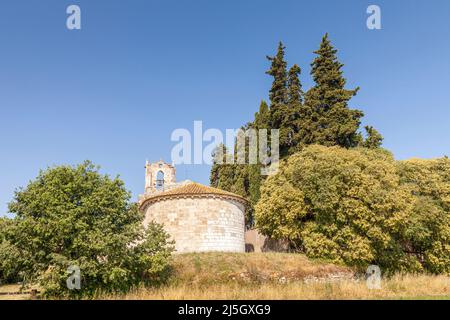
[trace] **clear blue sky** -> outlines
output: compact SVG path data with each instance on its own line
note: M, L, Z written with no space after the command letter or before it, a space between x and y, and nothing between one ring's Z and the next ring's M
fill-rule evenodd
M288 65L298 63L303 69L302 82L307 89L310 85L309 64L324 32L329 32L332 41L338 49L349 87L360 86L361 90L350 105L365 111L364 124L374 125L385 137L385 147L393 151L398 159L414 157L438 157L450 152L450 0L331 1L211 0L178 1L118 0L34 0L2 0L0 6L0 213L6 213L6 203L11 200L15 188L25 185L38 174L39 169L56 164L74 164L89 159L102 166L102 171L112 175L119 174L135 197L144 189L144 160L170 159L171 148L170 133L177 128L192 129L194 120L203 120L205 128L235 128L252 119L261 99L266 99L271 79L263 73L269 68L265 56L274 53L278 41L282 40L287 47ZM189 179L208 184L209 166L178 167L178 180ZM82 12L82 31L69 31L66 27L66 7L71 4L80 5ZM371 4L380 5L382 12L382 31L371 31L366 28L366 7Z

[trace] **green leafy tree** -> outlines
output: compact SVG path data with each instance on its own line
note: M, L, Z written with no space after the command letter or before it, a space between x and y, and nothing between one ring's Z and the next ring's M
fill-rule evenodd
M413 210L406 224L406 234L403 240L403 244L405 251L414 256L424 270L435 273L445 273L450 274L450 160L446 158L432 160L414 159L399 162L398 167L402 183L409 189L415 200Z
M307 207L303 202L304 194L300 189L296 188L287 180L285 176L281 174L277 174L269 177L261 187L261 196L260 201L256 204L255 208L257 227L261 233L276 239L288 239L292 245L296 245L301 237L302 223L308 214Z
M285 59L285 46L280 42L275 56L267 57L271 64L267 74L273 77L272 85L269 93L270 107L266 102L262 101L252 123L244 128L263 129L280 129L280 158L284 159L307 146L314 144L319 144L327 146L342 146L347 148L361 146L369 148L377 148L381 146L382 136L372 127L366 127L367 138L363 139L359 131L360 119L363 115L362 111L349 109L348 104L351 98L357 93L358 89L352 90L345 89L346 81L341 70L343 65L337 59L337 52L330 43L326 34L319 49L315 52L317 56L312 64L312 75L316 84L304 95L300 78L301 70L299 66L295 64L287 71L287 63ZM260 187L265 178L260 174L261 164L251 165L246 169L239 165L218 165L214 163L212 167L210 180L212 186L237 193L246 197L250 202L250 211L253 212L253 208L260 198ZM268 138L270 145L270 134Z
M27 261L28 257L24 255L13 245L11 243L8 239L8 233L11 227L12 220L5 217L0 219L0 284L7 283L18 282L23 278L23 274L21 272L21 268Z
M359 88L352 90L345 89L346 82L342 70L343 64L339 62L336 55L338 51L332 46L327 33L323 38L319 49L313 53L317 55L311 65L312 69L311 74L315 84L306 94L305 99L305 103L310 109L310 119L302 124L312 126L303 130L313 135L312 139L314 143L328 146L332 146L336 145L349 148L357 146L359 141L358 131L360 124L360 120L363 115L362 111L349 109L348 103L353 96L355 96Z
M3 234L8 243L0 252L0 256L8 256L8 262L16 255L26 257L18 267L25 281L39 285L47 296L91 296L98 291L125 291L142 281L150 283L162 278L167 271L172 248L167 235L159 225L150 224L146 231L142 227L143 215L138 210L136 204L130 203L130 195L119 178L112 179L105 175L100 174L97 167L88 161L75 167L65 166L50 168L43 172L25 188L16 191L14 199L9 205L9 210L16 215ZM66 283L68 267L74 265L81 269L81 290L68 290Z
M256 224L263 234L279 239L289 239L292 245L313 258L329 259L336 262L364 268L371 264L378 264L385 270L417 270L421 268L414 258L406 254L398 241L404 234L406 221L411 212L413 200L407 189L401 186L394 159L385 150L351 149L313 145L306 147L300 152L289 157L287 161L282 163L280 171L266 180L261 189L261 198L255 209Z

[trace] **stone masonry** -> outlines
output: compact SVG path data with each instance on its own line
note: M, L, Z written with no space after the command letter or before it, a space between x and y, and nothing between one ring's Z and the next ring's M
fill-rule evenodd
M176 252L205 252L212 251L235 252L245 252L245 212L246 200L235 194L189 181L175 183L175 168L161 161L156 163L146 165L146 192L140 196L139 203L140 210L145 213L144 227L152 221L161 224L175 242ZM164 171L164 178L163 187L158 190L155 187L155 174L160 171Z
M175 241L175 247L177 252L198 252L213 251L236 252L244 252L245 248L244 231L245 231L244 220L244 214L245 208L241 203L228 199L222 199L219 197L188 197L184 198L170 198L150 204L146 209L146 217L144 223L146 226L151 220L164 225L164 229L168 232Z

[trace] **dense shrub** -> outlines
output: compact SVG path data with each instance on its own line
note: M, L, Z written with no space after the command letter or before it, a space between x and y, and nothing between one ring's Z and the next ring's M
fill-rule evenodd
M161 280L167 270L172 247L167 241L168 236L159 225L151 224L145 232L142 226L143 215L137 210L136 205L129 202L130 195L119 178L112 179L99 173L97 168L88 161L76 167L62 166L45 170L24 189L16 191L14 199L9 206L10 212L16 215L3 230L3 240L0 249L1 265L1 273L4 277L24 280L29 283L38 283L48 296L77 295L92 295L99 291L124 291L144 281L153 283ZM79 266L81 273L81 290L68 290L66 282L69 275L67 270L69 266Z
M434 273L450 273L450 160L447 158L428 160L414 159L406 161L401 161L398 165L402 183L409 188L415 199L412 213L408 218L406 225L407 228L404 241L405 250L415 257L424 269Z
M20 280L20 267L23 263L25 257L18 251L16 247L9 242L6 238L6 232L10 226L13 220L6 218L0 218L0 284L14 282Z
M288 239L292 246L314 258L323 258L363 268L370 264L377 264L383 267L385 271L426 271L437 272L448 271L448 208L438 205L432 209L429 198L426 207L423 201L406 181L409 177L411 184L417 183L406 172L402 178L399 172L398 164L387 151L380 149L369 150L364 148L348 149L337 147L310 146L290 157L281 164L279 173L268 178L261 188L261 198L256 207L255 217L257 226L263 234L279 239ZM423 237L427 238L430 257L423 259L408 248L417 248L421 242ZM432 232L424 231L422 237L415 229L424 227L429 224ZM448 183L439 194L443 194L441 204L449 196L443 191L448 189ZM449 181L448 177L436 172L442 181ZM431 186L432 191L437 186Z

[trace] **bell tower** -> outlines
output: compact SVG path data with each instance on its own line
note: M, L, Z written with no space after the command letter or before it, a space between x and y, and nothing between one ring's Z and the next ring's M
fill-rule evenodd
M152 193L166 190L170 188L170 186L176 183L176 170L174 166L166 163L161 159L160 161L150 164L147 160L145 168L146 169L145 182L145 193Z

